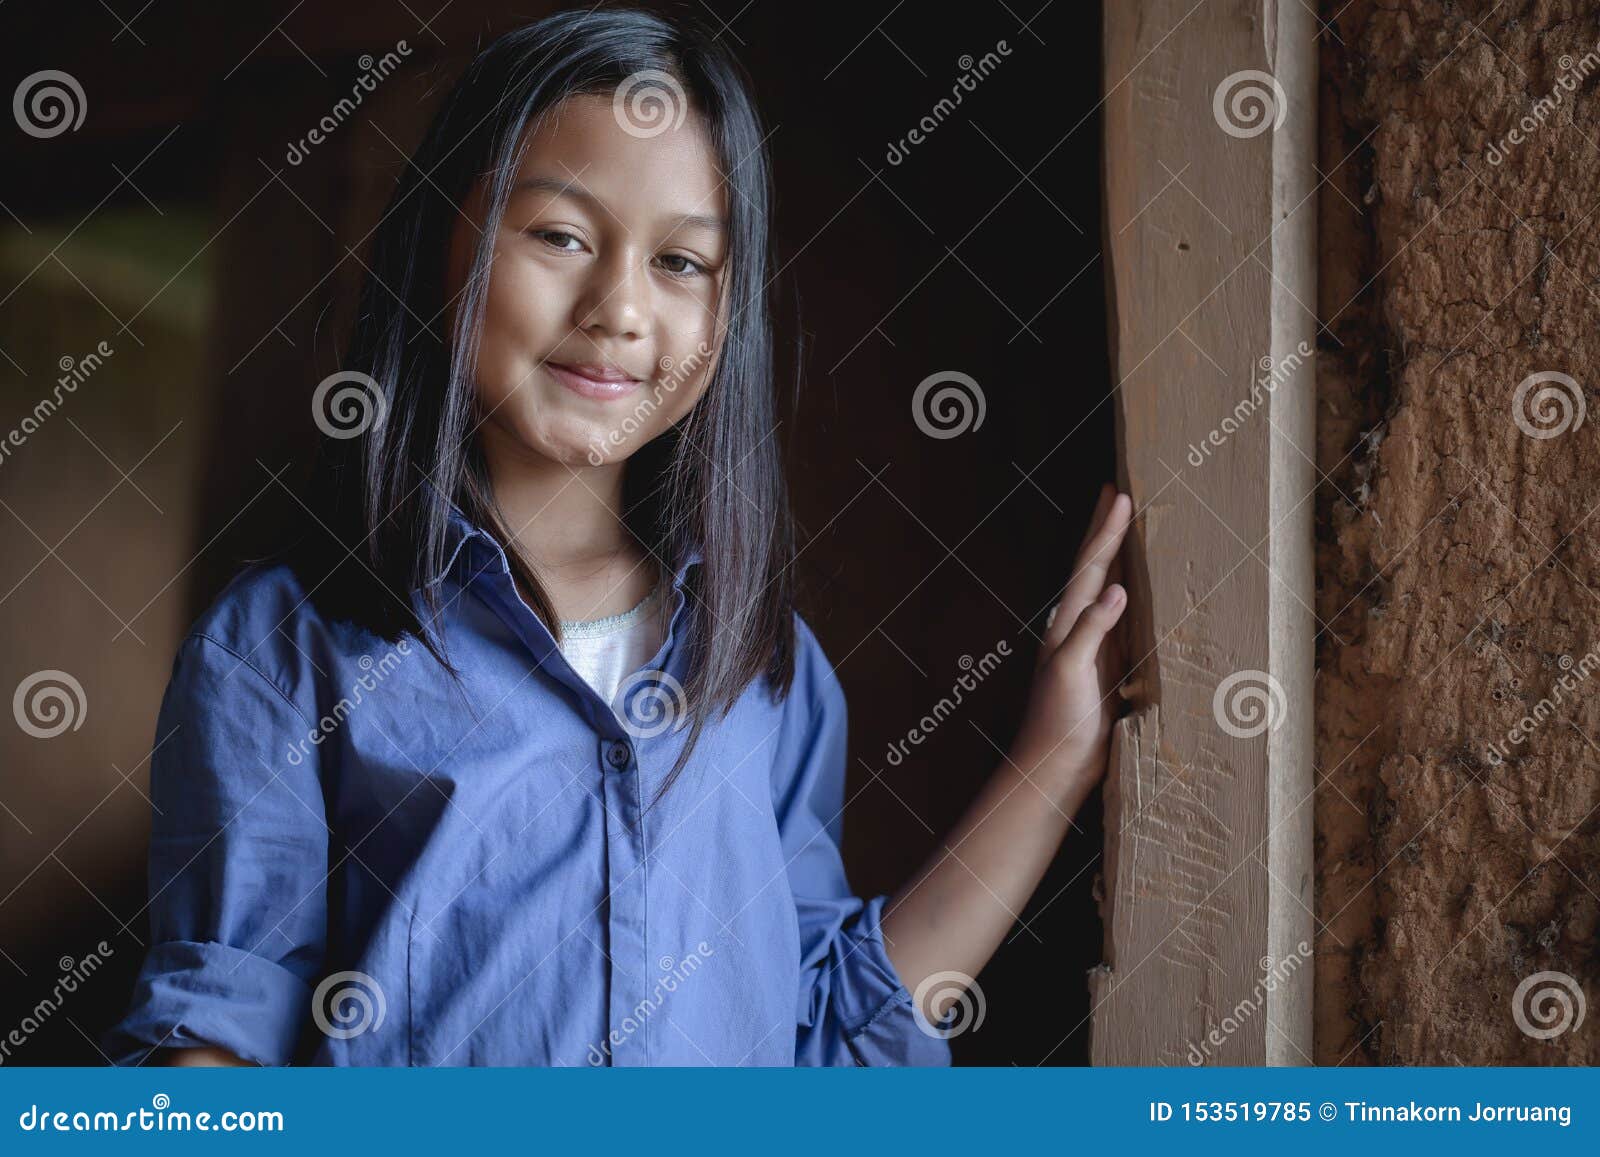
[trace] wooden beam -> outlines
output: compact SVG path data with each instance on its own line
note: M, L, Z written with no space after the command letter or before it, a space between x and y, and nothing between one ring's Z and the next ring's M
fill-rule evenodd
M1131 712L1117 724L1106 789L1105 963L1091 973L1091 1057L1095 1064L1310 1064L1313 917L1312 836L1313 516L1314 460L1316 23L1308 7L1292 0L1118 0L1105 6L1105 232L1121 479L1139 511L1124 559L1131 597L1127 639L1137 668L1125 689Z

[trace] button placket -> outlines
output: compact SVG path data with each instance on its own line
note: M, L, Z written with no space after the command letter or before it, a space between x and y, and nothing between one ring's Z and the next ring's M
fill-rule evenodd
M612 1065L639 1066L649 1062L649 1032L638 1011L646 1001L648 880L642 824L641 784L637 776L626 773L637 770L634 748L627 738L600 739L598 743L602 793L607 813L607 898L609 933L608 945L610 992L608 1007Z

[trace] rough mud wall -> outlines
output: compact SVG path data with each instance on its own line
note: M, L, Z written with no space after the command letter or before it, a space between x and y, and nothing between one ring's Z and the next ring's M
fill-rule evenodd
M1600 332L1600 6L1591 1L1323 3L1320 228L1318 464L1327 475L1318 496L1318 908L1316 1056L1321 1064L1600 1063L1600 677ZM1518 986L1541 972L1530 991L1514 1010ZM1590 1007L1575 1026L1579 989Z

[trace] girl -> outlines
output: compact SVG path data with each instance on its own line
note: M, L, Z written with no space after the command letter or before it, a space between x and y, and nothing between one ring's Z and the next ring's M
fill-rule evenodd
M777 449L768 306L769 161L745 77L709 33L634 11L558 14L505 36L479 54L444 103L382 218L346 370L318 387L315 417L328 435L306 518L314 529L286 560L245 570L196 623L177 654L152 753L151 947L109 1051L118 1062L400 1064L947 1064L950 1050L938 1024L1011 926L1106 763L1116 659L1108 635L1126 601L1108 578L1132 505L1106 485L1072 578L1046 626L1024 727L942 852L894 897L852 895L840 856L847 708L836 673L791 601L792 530Z

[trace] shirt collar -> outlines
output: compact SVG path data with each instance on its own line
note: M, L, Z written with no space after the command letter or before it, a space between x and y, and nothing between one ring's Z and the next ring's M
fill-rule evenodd
M503 550L491 534L473 523L453 500L447 500L447 523L445 545L445 561L436 573L429 577L425 585L434 585L451 573L468 550L468 544L475 539L480 540L483 548L490 550L496 562L495 569L501 573L509 573L509 566ZM697 543L690 543L676 567L673 583L673 590L681 589L686 579L689 568L705 561L703 551ZM428 481L427 486L432 489L432 483Z

